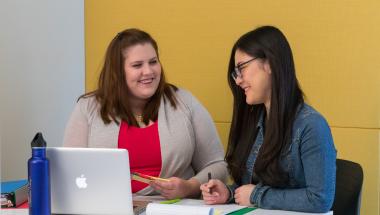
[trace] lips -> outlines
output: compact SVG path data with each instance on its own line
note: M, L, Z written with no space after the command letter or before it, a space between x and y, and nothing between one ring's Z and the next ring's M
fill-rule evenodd
M142 84L149 84L153 82L154 78L147 78L145 79L139 80L138 82Z

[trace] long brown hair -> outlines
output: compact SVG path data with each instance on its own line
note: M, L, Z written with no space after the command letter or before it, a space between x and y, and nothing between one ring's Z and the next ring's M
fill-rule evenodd
M139 126L131 110L128 99L128 88L126 82L124 68L125 54L122 52L131 47L140 44L151 44L156 52L159 61L158 47L155 40L147 33L141 30L132 28L134 29L127 29L117 34L110 43L107 49L104 62L98 82L98 88L94 91L80 96L78 100L84 97L94 96L100 105L100 114L102 119L105 124L109 124L112 120L119 125L119 119L126 122L130 125ZM158 117L158 111L160 104L161 98L164 97L164 102L167 98L171 105L176 109L177 101L174 93L178 88L166 82L164 72L161 65L161 75L159 84L157 89L153 96L147 102L143 111L143 123L148 124L150 120L156 121Z
M230 58L228 73L228 82L234 97L234 101L233 114L226 156L226 160L228 164L229 170L234 180L239 184L241 183L241 177L246 170L246 162L257 135L257 125L259 118L263 113L266 118L265 129L263 144L260 149L254 166L254 170L258 177L265 185L269 185L275 187L281 187L285 186L288 180L288 175L281 167L280 162L280 156L288 147L291 141L293 125L298 108L303 105L304 101L303 94L296 77L294 63L291 49L287 40L280 30L272 26L263 26L247 33L240 37L233 47ZM235 62L234 58L236 50L240 50L251 56L268 60L272 71L271 79L272 83L271 96L271 105L269 115L265 115L266 110L264 104L249 105L245 102L246 98L242 89L236 85L231 75L235 68Z

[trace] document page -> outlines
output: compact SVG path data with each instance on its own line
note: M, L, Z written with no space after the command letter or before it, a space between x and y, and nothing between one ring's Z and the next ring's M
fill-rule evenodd
M185 205L189 205L201 207L212 207L215 211L215 213L222 214L220 215L231 213L231 212L247 207L245 206L240 206L236 204L229 204L211 205L206 205L203 200L191 199L184 199L175 204Z
M184 215L215 215L213 214L223 215L246 207L244 206L240 206L235 204L213 205L208 205L204 204L203 200L191 199L183 199L178 202L171 204L161 204L158 202L148 204L146 211L146 215L175 215L179 214Z

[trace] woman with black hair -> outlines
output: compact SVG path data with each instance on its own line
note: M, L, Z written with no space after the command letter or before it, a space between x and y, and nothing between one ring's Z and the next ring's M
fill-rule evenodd
M206 204L221 204L231 202L248 206L254 205L261 208L311 212L325 212L330 210L333 202L335 193L336 153L329 125L320 113L304 102L303 94L296 77L291 48L286 38L280 30L272 26L263 26L245 34L236 42L232 50L228 72L228 80L234 99L233 114L229 137L226 159L234 184L227 186L219 180L211 180L201 186L203 198Z

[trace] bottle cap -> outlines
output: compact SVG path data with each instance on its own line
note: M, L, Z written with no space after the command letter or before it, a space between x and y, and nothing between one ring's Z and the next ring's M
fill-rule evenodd
M43 137L41 132L38 132L33 139L31 143L31 147L46 147L46 142Z

